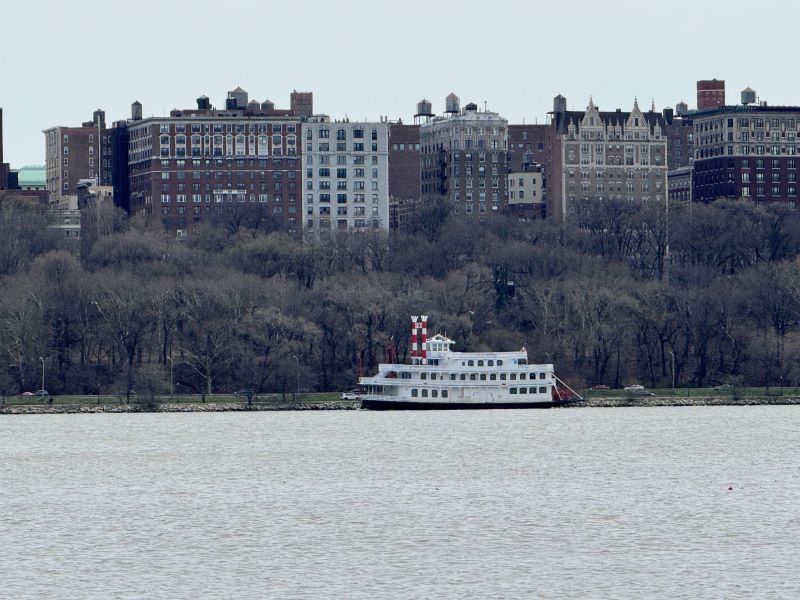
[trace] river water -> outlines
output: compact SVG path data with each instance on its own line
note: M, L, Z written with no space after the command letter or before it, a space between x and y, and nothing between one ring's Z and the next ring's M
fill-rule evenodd
M770 406L393 413L363 411L13 416L0 417L0 598L639 598L799 598L800 530L800 406Z

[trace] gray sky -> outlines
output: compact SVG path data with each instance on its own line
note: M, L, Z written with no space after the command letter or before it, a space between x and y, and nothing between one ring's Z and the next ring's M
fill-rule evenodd
M211 1L205 0L0 0L0 106L4 107L5 159L16 168L31 163L44 163L44 129L58 125L80 125L97 107L106 110L108 122L128 117L131 101L140 100L145 116L193 106L197 96L207 94L215 106L223 105L226 92L240 85L259 101L269 98L280 108L288 107L291 90L313 90L315 112L359 120L385 115L411 122L417 100L431 99L436 113L442 112L449 91L499 113L513 123L544 121L556 93L566 95L569 109L583 109L591 94L601 109L630 108L636 95L642 108L671 106L683 99L694 107L696 79L725 78L728 104L738 102L739 91L749 85L770 103L800 105L796 42L800 8L797 2L678 0L668 3L577 1L570 2L438 0L391 2L376 0Z

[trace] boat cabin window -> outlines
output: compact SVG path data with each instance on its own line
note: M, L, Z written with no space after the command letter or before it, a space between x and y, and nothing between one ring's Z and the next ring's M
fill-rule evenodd
M503 365L503 361L502 359L498 359L497 362L497 366L501 366Z
M516 380L516 375L515 373L511 373L509 377L510 377L510 380Z
M409 372L401 372L400 374L400 378L403 379L411 379L411 373Z
M471 381L475 381L476 379L476 375L477 374L474 373L470 374L470 379Z
M474 366L474 360L468 360L468 366Z
M505 373L501 373L500 375L500 379L501 381L505 381L507 379L507 375Z
M494 360L487 360L487 366L493 366L494 364Z
M461 375L460 373L460 380L462 380L462 381L466 379L466 374L462 373Z
M522 365L526 365L527 363L527 358L521 358L519 359L518 360L518 364Z
M464 361L462 361L462 366L465 366L466 364L466 362Z
M435 398L438 397L438 390L434 389L435 390L431 390L431 396Z
M539 373L539 379L545 379L546 377L546 373L542 372L543 373Z
M520 373L520 380L526 380L527 374L523 372L524 373Z
M484 361L482 360L478 360L477 362L477 366L484 366Z
M523 387L519 389L519 393L522 394L526 394L527 392L527 388Z
M486 377L487 378L485 373L481 373L483 374L480 374L480 380L482 381L486 381Z
M491 373L490 376L490 380L495 381L497 378L497 374L495 373Z
M441 397L443 398L447 398L448 396L448 390L442 390Z
M437 378L437 374L435 373L431 373L431 380L436 380Z
M422 389L422 393L421 396L424 397L428 397L428 390L426 389Z
M411 397L417 397L418 395L418 390L414 388L412 388L411 391Z
M436 366L439 364L439 359L428 359L428 364Z
M450 379L451 381L455 381L456 379L456 374L452 373L450 375Z
M540 394L544 394L547 393L547 387L539 387L539 392Z
M420 379L422 380L426 380L427 378L427 373L423 372L421 372L420 375Z
M517 393L517 388L510 388L509 390L510 394L512 394L516 395Z

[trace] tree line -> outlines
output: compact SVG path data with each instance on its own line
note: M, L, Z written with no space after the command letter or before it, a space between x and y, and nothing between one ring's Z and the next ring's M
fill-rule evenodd
M395 232L339 233L326 240L302 242L235 207L188 240L167 236L158 220L131 218L109 206L85 208L80 242L48 228L44 208L19 201L0 205L0 392L11 394L40 388L43 366L47 390L56 394L104 394L144 388L183 393L224 393L246 388L275 393L294 391L298 378L303 391L341 390L353 385L360 374L371 374L390 353L408 360L410 314L428 314L432 332L445 332L461 351L527 349L532 362L553 362L560 377L574 386L642 384L655 387L731 384L797 385L800 306L800 218L787 206L722 202L665 207L612 202L586 204L564 225L548 219L526 222L502 216L479 222L452 218L443 204L421 209L406 230Z

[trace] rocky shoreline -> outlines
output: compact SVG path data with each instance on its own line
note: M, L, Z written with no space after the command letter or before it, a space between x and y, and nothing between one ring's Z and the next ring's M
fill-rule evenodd
M129 404L81 404L27 405L10 405L0 408L0 415L63 414L116 413L182 412L231 412L264 411L351 410L359 408L358 402L350 401L321 401L304 403L280 402L271 402L267 403L255 402L250 405L240 402L224 403L220 402L208 403L162 403L153 405Z
M716 396L714 397L635 397L631 398L607 397L589 398L576 402L563 405L558 408L606 408L629 407L674 407L697 406L740 406L763 405L800 405L800 398L785 396L769 396L747 397Z

